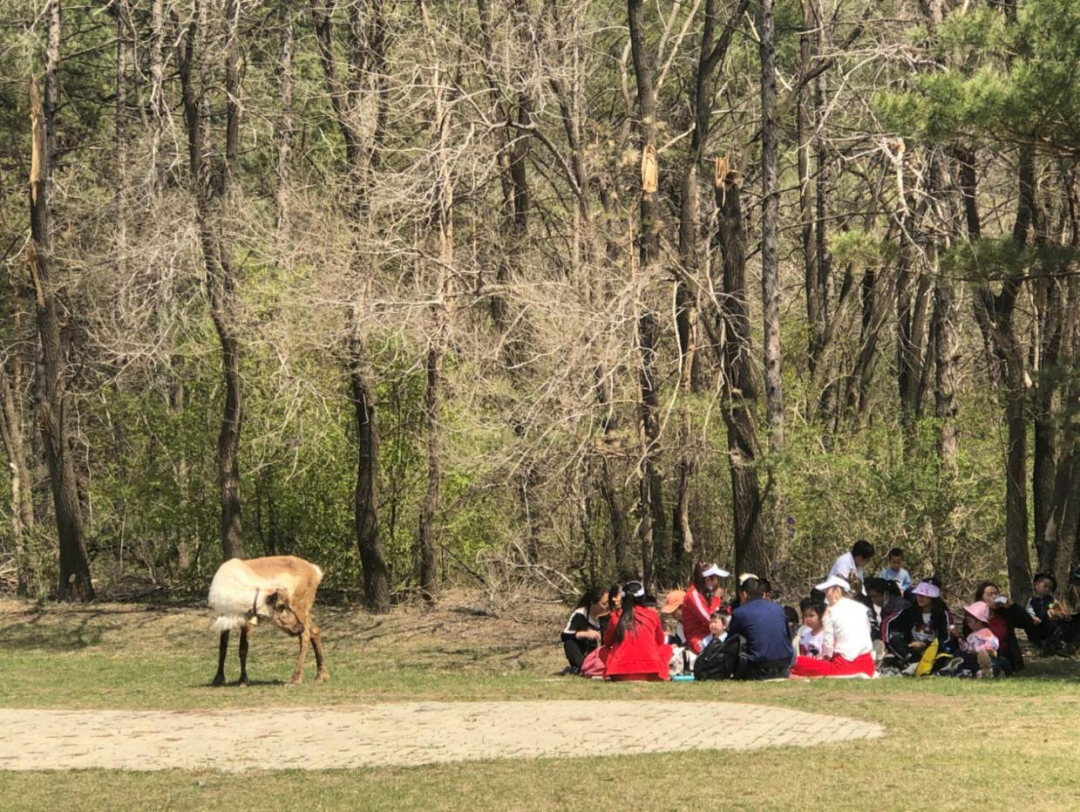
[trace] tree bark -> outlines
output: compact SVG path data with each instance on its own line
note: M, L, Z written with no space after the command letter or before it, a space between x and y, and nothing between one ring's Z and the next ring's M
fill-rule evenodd
M1028 547L1027 473L1027 401L1024 353L1015 331L1014 312L1023 281L1016 273L1007 276L996 296L987 286L978 291L977 305L981 311L981 318L989 328L999 363L1007 432L1005 455L1006 493L1006 527L1005 550L1010 586L1014 599L1022 603L1030 596L1032 575ZM1035 188L1035 158L1032 146L1025 145L1020 148L1019 173L1019 201L1012 236L1014 244L1021 249L1026 246L1030 229L1036 217Z
M42 398L38 405L39 426L52 489L59 540L60 565L57 595L60 600L89 601L95 597L83 534L82 514L68 432L68 396L66 390L68 373L62 336L60 309L53 273L53 246L50 201L56 140L56 114L59 96L58 71L60 56L61 22L60 0L50 0L47 6L48 28L43 104L35 80L30 83L31 147L31 170L29 186L29 207L31 238L27 245L27 258L33 287L37 325L42 357Z
M759 389L753 368L749 300L745 273L746 235L741 209L739 173L730 168L725 159L719 159L716 174L716 202L718 217L714 242L723 276L721 313L724 336L722 363L724 372L723 409L728 441L728 461L732 483L735 568L737 572L755 572L761 574L769 572L762 520L762 501L756 464L760 454L755 412Z
M769 447L772 452L782 451L784 443L784 419L780 309L778 226L780 195L778 175L775 41L774 0L761 0L758 25L761 74L762 142L762 296L763 300L765 389Z
M660 427L658 416L658 397L655 364L659 333L656 315L646 306L638 318L639 370L639 419L642 447L640 505L643 539L643 576L648 584L652 584L656 575L665 572L669 537L663 501L663 486L658 464ZM628 0L628 18L632 57L637 83L640 140L644 169L648 161L652 161L651 172L658 172L656 153L658 130L653 58L645 46L642 0ZM638 264L645 281L655 279L659 263L659 237L662 221L654 174L650 183L644 173L640 201L640 226L638 232ZM654 555L660 558L654 570Z
M333 16L335 3L331 0L312 0L312 20L326 90L331 102L332 111L344 143L351 196L345 208L356 243L366 203L369 170L378 163L387 110L387 97L384 77L387 29L382 0L359 0L349 6L349 48L351 86L347 87L339 80L334 53ZM378 487L379 445L374 376L371 370L366 335L356 304L348 308L347 346L348 372L357 429L357 477L355 489L355 527L364 580L364 604L369 611L380 613L390 608L389 574L383 553L378 510ZM353 106L366 89L375 97L375 123L369 146L366 150ZM351 265L362 290L364 272L358 247L354 244Z
M293 61L295 46L294 38L292 6L290 0L281 0L280 11L281 39L278 70L281 113L277 125L276 139L277 143L277 183L275 193L275 227L280 239L288 220L288 196L294 123L293 110Z
M31 481L27 459L27 449L23 431L22 414L16 393L9 380L7 364L0 364L0 434L8 459L11 496L11 523L16 563L16 594L21 597L28 597L33 574L26 545L27 539L34 528L35 520L30 490Z

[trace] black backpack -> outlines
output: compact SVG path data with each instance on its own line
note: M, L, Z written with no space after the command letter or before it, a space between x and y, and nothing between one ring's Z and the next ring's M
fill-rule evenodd
M738 662L738 646L734 639L730 637L723 642L714 639L708 645L698 656L694 664L693 671L695 680L722 680L731 678Z

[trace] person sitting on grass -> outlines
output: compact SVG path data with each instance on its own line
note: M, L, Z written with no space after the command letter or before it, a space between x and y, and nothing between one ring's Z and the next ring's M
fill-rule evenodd
M682 621L683 602L685 597L684 590L673 590L666 593L664 605L659 610L662 620L666 616L671 618L671 621L674 625L667 637L667 643L673 646L686 647L686 639Z
M1035 638L1044 656L1059 654L1071 655L1075 649L1074 641L1075 629L1072 618L1056 600L1053 593L1057 591L1057 581L1053 574L1045 572L1036 575L1033 580L1034 596L1028 600L1027 610L1035 626Z
M823 656L824 640L824 629L822 619L825 612L825 604L815 602L810 598L804 598L800 604L800 608L802 619L802 626L798 629L799 656L819 659Z
M645 596L644 586L638 581L629 581L622 586L621 608L612 614L604 642L607 649L605 660L605 678L617 681L659 681L669 679L669 664L672 654L671 646L667 645L661 621L656 611L639 604Z
M851 586L846 580L837 576L832 576L815 587L824 592L827 606L822 620L823 638L821 658L799 656L791 670L792 677L874 677L875 668L868 610L864 604L850 598Z
M723 644L726 640L728 635L727 629L730 621L730 617L723 609L719 609L712 613L710 619L710 634L702 640L702 651L713 643Z
M919 662L932 642L936 639L940 650L949 648L952 617L941 598L941 586L930 579L920 581L913 591L916 603L886 620L882 627L882 638L890 652L905 666Z
M1034 641L1038 639L1037 627L1030 615L1007 596L1002 594L995 582L983 581L976 588L974 599L985 603L990 611L989 628L998 639L1000 644L999 655L1005 662L1007 673L1015 673L1026 667L1016 632L1017 627L1023 629L1030 640Z
M885 567L880 572L879 577L887 581L895 581L899 583L902 593L912 586L912 580L910 574L904 567L904 554L902 549L894 546L888 553Z
M747 577L739 587L739 607L732 612L725 648L731 655L732 676L737 679L756 680L788 677L793 656L793 649L786 616L783 607L774 602L763 599L763 592L759 578Z
M989 608L983 601L977 601L964 607L965 617L965 627L970 630L966 637L959 640L961 654L940 671L961 676L973 676L979 678L990 678L1003 671L999 666L995 667L999 646L999 640L989 628L990 614Z
M836 559L829 573L829 577L838 577L843 579L852 586L853 591L859 594L866 594L863 585L865 578L865 567L874 556L874 546L865 540L858 540L849 551Z
M705 562L699 562L695 564L692 581L685 593L683 601L682 622L687 647L693 654L699 654L703 649L702 640L709 635L709 624L712 613L720 609L723 591L720 587L721 579L728 576L727 572L714 564L710 565Z
M867 599L862 602L869 608L871 615L871 630L873 639L880 639L880 629L884 607L890 595L889 581L876 577L867 579L865 586Z
M561 636L565 654L569 664L563 673L576 675L580 674L582 665L587 655L598 647L602 638L601 617L606 614L608 607L608 591L598 587L587 590L578 602L570 616Z

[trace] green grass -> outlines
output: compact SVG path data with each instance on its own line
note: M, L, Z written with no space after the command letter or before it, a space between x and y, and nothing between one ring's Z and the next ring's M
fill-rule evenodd
M435 612L402 609L379 619L349 610L323 609L321 618L333 680L327 686L312 685L313 662L305 686L284 688L296 655L292 640L265 629L253 639L249 670L255 685L248 689L207 687L216 665L216 647L198 610L136 607L46 608L0 602L0 704L6 707L175 709L305 706L326 707L385 701L568 698L586 700L639 698L752 702L848 716L882 723L888 731L883 740L805 748L619 756L620 743L647 730L582 730L582 759L488 762L346 771L248 773L242 776L186 771L130 773L104 771L0 773L0 806L4 809L104 810L117 809L234 810L287 804L303 809L685 809L1023 809L1080 809L1080 774L1075 767L1080 728L1079 670L1073 661L1034 661L1022 679L987 681L889 679L872 682L729 684L608 685L552 676L562 662L555 640L564 610L544 604L524 604L496 619L450 605ZM230 652L229 677L236 678L235 652Z

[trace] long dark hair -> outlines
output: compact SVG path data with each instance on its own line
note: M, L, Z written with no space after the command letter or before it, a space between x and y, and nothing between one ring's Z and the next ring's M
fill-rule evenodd
M977 602L983 600L983 594L986 588L990 586L993 586L1000 591L1000 587L993 581L986 580L978 583L975 594L974 600ZM992 610L995 607L991 607Z
M710 566L707 562L701 561L697 561L694 566L691 582L697 592L708 598L710 592L703 573Z
M613 641L616 645L622 643L628 634L632 632L636 626L635 611L639 599L635 597L632 590L624 589L622 595L621 615L613 632Z
M592 605L600 601L607 591L601 587L593 587L586 590L576 605L574 609L584 609L588 610Z

